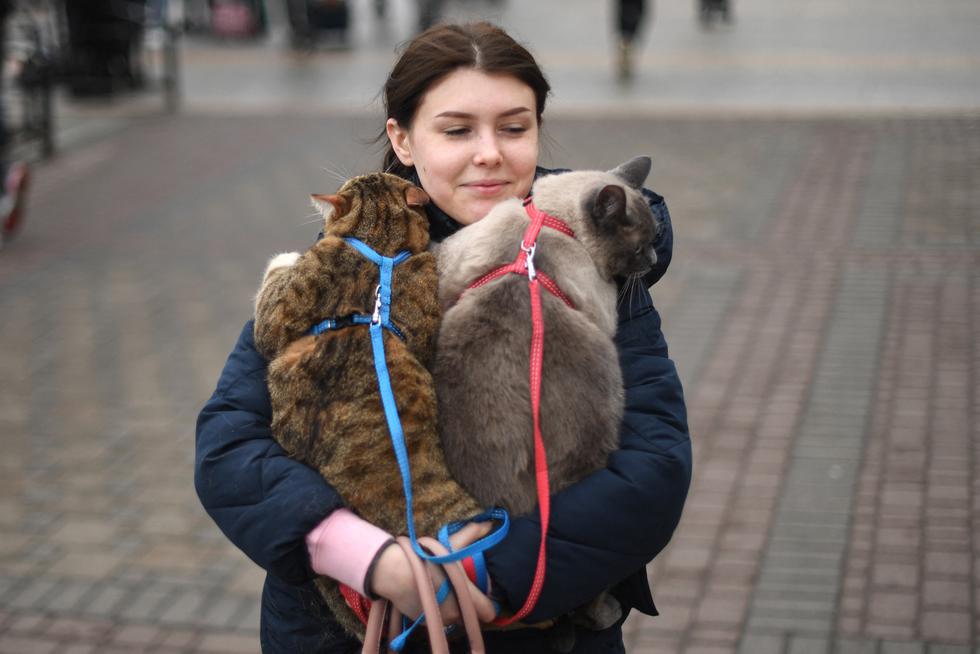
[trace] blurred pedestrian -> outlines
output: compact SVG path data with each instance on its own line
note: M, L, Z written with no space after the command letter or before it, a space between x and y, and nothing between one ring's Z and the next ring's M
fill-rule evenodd
M616 29L618 37L618 47L617 70L620 79L625 80L632 78L634 70L635 42L644 17L645 7L645 0L617 0Z
M263 653L360 651L359 642L341 629L313 585L316 575L326 575L368 596L388 598L405 616L418 616L421 604L407 557L388 535L344 507L344 500L318 472L288 457L273 437L266 362L255 348L252 320L246 324L197 423L195 484L201 503L231 541L268 572L262 598L261 640ZM657 265L621 306L616 340L626 384L626 408L619 449L610 456L610 464L552 497L550 508L551 524L547 537L548 571L535 609L517 629L485 633L487 652L514 654L548 652L560 638L556 621L609 588L624 610L618 622L604 629L575 628L574 653L624 652L622 624L631 609L656 615L644 566L668 543L681 515L691 475L691 453L683 395L674 363L669 359L659 316L646 289L664 274L671 257L672 229L664 198L646 190L643 194L663 226L656 243ZM550 86L531 54L499 28L486 23L463 25L438 25L417 36L402 52L384 87L386 153L381 167L422 187L432 200L426 207L431 239L436 242L480 219L499 201L527 196L536 177L556 172L538 166L540 127ZM540 538L538 515L513 516L508 536L485 554L493 597L506 607L521 607L531 585ZM441 608L446 623L459 623L458 607L451 596ZM404 652L414 654L428 649L411 642ZM428 568L435 582L440 578L437 567Z
M212 32L216 35L237 38L249 38L263 36L268 32L268 22L266 8L263 0L208 0L208 8L210 16Z
M286 0L285 8L290 28L291 46L299 51L311 49L320 41L334 36L339 44L347 44L349 31L350 11L347 0Z
M68 29L71 68L69 72L69 88L74 96L108 96L119 90L141 88L144 83L142 61L139 50L142 46L145 18L146 0L86 0L82 2L66 2L65 7Z
M17 233L23 223L27 191L29 183L29 168L24 162L11 161L11 135L8 129L4 112L6 101L5 94L10 90L4 88L3 82L4 76L0 74L0 247ZM14 8L14 0L0 0L0 65L6 64L6 45L7 21Z
M733 21L730 4L730 0L699 0L699 17L702 27L707 28L711 27L713 21L716 17L727 24L731 24Z

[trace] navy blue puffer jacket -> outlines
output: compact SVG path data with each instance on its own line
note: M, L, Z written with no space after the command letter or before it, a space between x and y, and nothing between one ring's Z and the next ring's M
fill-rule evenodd
M692 458L683 392L674 364L669 358L659 316L647 291L630 293L619 308L620 318L616 339L626 387L626 406L619 449L610 456L607 467L562 491L552 499L546 580L540 600L527 622L535 622L562 615L584 604L609 586L624 606L656 615L644 567L668 542L680 518L690 482ZM197 424L195 486L203 506L227 537L267 573L262 600L261 639L264 653L359 652L357 642L343 634L316 593L304 539L308 532L343 503L337 492L312 469L289 458L271 437L271 406L266 385L266 361L256 352L249 320L224 367L214 393L199 415ZM520 607L529 591L538 553L539 521L536 514L514 518L508 538L487 553L487 564L495 587L511 607ZM650 286L662 276L671 259L672 231L666 204L661 196L644 191L663 225L657 243L658 265L645 279ZM432 238L440 240L459 226L433 206L430 215ZM520 633L508 636L507 652L521 651ZM528 629L528 640L540 638L538 630Z

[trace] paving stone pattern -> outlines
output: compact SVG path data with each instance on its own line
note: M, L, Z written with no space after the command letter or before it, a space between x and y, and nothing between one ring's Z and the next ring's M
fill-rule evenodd
M676 247L671 272L652 290L686 388L696 457L695 477L683 519L671 545L649 568L660 617L631 616L626 628L629 652L724 652L790 654L976 654L980 639L980 460L978 456L980 280L980 118L926 119L557 119L549 122L552 162L575 167L608 167L636 153L654 156L653 185L667 196L675 223ZM337 115L281 118L193 116L138 121L77 146L38 168L26 230L0 254L0 646L0 652L258 652L258 600L263 574L223 537L197 503L192 482L194 421L250 309L251 298L269 255L309 245L318 229L306 199L309 192L334 190L345 176L370 168L376 158L363 146L377 125L366 117Z

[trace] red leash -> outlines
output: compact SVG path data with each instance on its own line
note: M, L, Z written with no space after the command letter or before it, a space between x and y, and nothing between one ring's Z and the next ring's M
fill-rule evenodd
M339 589L347 604L353 611L357 617L363 624L367 625L372 602L348 586L339 583Z
M564 222L536 208L529 197L523 204L531 222L523 236L519 253L514 262L496 269L471 284L468 288L476 288L507 274L527 275L531 302L532 333L530 353L530 389L533 419L535 467L541 527L541 537L536 570L530 591L523 607L512 616L494 620L495 625L506 626L524 618L533 610L540 596L544 581L546 565L546 538L550 517L550 488L546 452L540 425L540 403L544 342L544 323L541 305L541 286L571 307L575 308L572 302L551 278L535 269L534 258L538 236L543 225L575 238L574 231Z

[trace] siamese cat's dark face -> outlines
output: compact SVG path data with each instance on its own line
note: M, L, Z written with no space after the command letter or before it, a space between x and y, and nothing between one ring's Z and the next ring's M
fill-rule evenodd
M644 197L637 192L627 192L622 185L606 185L598 190L586 203L598 237L597 244L601 252L597 258L603 262L607 275L614 277L627 277L631 275L641 275L649 271L657 261L654 244L657 234L656 221Z
M576 230L577 237L587 250L602 278L609 281L647 273L657 261L653 246L657 236L658 224L642 191L642 186L651 169L651 159L642 156L633 158L612 170L604 171L574 171L540 178L535 182L534 195L537 206L563 219Z

